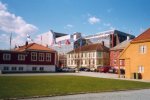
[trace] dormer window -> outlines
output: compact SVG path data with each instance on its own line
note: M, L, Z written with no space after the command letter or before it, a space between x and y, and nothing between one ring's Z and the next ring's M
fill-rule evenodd
M3 60L8 61L12 60L11 59L11 54L4 53L3 56Z

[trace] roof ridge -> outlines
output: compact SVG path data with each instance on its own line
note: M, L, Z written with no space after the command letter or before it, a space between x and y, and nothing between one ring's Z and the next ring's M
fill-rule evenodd
M24 45L25 47L25 49L27 49L32 46L34 46L32 45L36 43L29 43L31 44L26 45L28 46Z
M98 49L98 51L101 50L101 51L106 50L106 51L110 49L108 48L107 47L102 45L102 43L94 43L96 44L91 44L82 46L78 48L72 50L67 53L78 52L83 51L81 52L86 51L90 51L93 50L91 51L95 50L97 51Z
M139 40L135 40L140 37L145 33L146 35L146 32L150 30L150 28L147 29L147 30L143 32L131 41L131 42L134 41L132 42L136 41L140 41Z

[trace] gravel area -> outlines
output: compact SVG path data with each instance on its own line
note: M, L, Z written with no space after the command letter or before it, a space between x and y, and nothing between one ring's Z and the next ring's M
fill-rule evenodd
M26 99L23 100L150 100L150 89L145 89L143 90L139 90L125 91L113 92L97 93L82 94L74 95L63 96L49 97L38 98Z

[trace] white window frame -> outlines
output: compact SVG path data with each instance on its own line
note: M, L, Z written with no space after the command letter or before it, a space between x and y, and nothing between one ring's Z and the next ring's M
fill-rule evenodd
M147 46L145 45L140 45L139 50L139 51L141 54L145 54L147 51Z
M24 69L24 67L18 67L19 72L20 71L23 71Z
M40 71L44 71L44 67L40 67L39 69Z
M139 67L138 65L138 72L140 73L144 73L144 68L141 64Z
M46 61L51 62L51 53L46 53Z
M119 60L120 67L121 66L123 65L123 60Z
M37 61L37 52L31 52L31 61ZM36 57L35 58L35 59L32 58Z
M113 65L116 65L117 64L117 60L115 58L113 61Z
M39 53L39 61L44 61L44 53Z
M4 66L3 69L5 71L9 71L10 68L8 66Z
M37 71L37 67L32 67L32 71Z
M17 71L17 67L13 66L12 68L11 66L11 71Z
M18 60L20 61L24 61L25 59L25 55L23 54L18 54Z
M5 53L3 55L3 60L8 61L12 60L11 59L11 54Z

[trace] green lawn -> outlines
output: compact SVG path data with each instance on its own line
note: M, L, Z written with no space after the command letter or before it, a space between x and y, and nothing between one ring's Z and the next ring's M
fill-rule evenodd
M146 88L150 88L150 83L139 82L131 81L118 80L110 79L96 78L80 76L1 76L0 79L0 99L13 98L27 97L34 96L59 95L75 94L79 93L98 92L113 91L120 90L137 89Z

